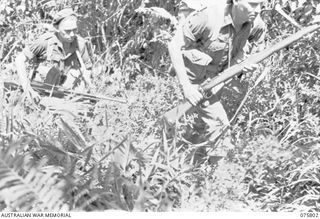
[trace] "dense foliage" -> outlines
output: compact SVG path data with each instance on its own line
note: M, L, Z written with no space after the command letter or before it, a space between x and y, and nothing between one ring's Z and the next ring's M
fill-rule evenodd
M12 211L66 211L70 210L101 211L112 209L132 211L216 211L220 210L237 211L249 210L256 211L319 211L320 199L320 123L320 114L318 106L320 102L319 63L320 46L319 33L313 33L275 54L263 63L264 68L246 78L252 89L241 110L230 129L236 149L217 165L208 159L197 163L197 152L201 145L193 145L182 138L189 121L181 121L172 135L168 135L162 125L161 116L183 99L177 78L171 74L167 46L176 26L177 7L179 0L37 0L8 0L0 2L0 99L0 209ZM91 52L95 64L93 70L94 87L90 88L90 93L129 99L126 104L106 101L84 102L72 96L61 99L44 96L39 106L30 101L18 90L6 90L2 82L16 80L15 67L12 63L17 54L25 45L50 28L51 17L56 11L70 5L81 15L79 33L92 43ZM268 26L266 46L279 41L312 22L320 10L320 4L315 0L269 0L261 14ZM261 73L265 76L260 82L255 81ZM286 13L291 19L285 19L281 13Z

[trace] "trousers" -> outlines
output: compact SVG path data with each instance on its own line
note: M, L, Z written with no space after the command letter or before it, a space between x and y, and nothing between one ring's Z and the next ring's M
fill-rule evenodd
M35 75L33 79L34 80L48 84L60 86L66 89L72 89L76 91L82 92L83 91L85 87L85 83L84 82L81 78L81 73L79 69L76 69L70 68L66 74L62 74L60 70L55 67L44 66L42 65L37 68Z
M187 115L195 115L192 129L187 130L186 133L185 138L192 143L197 144L201 143L205 141L214 142L229 124L229 121L237 110L247 91L248 85L236 77L235 77L222 86L218 86L212 89L210 98L204 101L202 105L193 106L187 113ZM192 84L198 87L200 84L206 80L217 76L218 72L209 72L206 65L204 65L198 61L197 63L185 58L184 60L188 76ZM225 156L228 151L232 149L232 144L221 144L215 151L217 156Z

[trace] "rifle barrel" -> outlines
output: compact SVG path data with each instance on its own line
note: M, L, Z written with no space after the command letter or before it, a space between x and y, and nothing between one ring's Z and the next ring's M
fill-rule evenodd
M40 82L34 81L31 82L31 87L36 90L44 92L49 93L53 90L53 96L55 96L61 98L65 96L65 95L72 94L80 96L84 98L95 100L105 100L117 102L122 103L127 103L127 100L118 98L114 98L98 95L89 94L80 92L77 92L70 90L65 89L61 87L55 86L53 87L52 85ZM13 82L4 82L4 87L8 88L17 89L21 86Z
M296 41L297 41L304 36L320 28L320 25L316 24L305 28L277 43L271 47L264 50L258 53L252 55L247 59L241 63L240 63L229 68L224 71L217 77L213 79L209 82L201 86L203 90L208 90L225 81L242 72L243 68L251 64L256 64L262 61L270 56L274 53L282 49Z
M258 53L252 55L247 59L241 63L233 66L220 73L220 75L210 81L203 84L200 87L205 91L209 90L221 83L224 82L242 72L243 68L251 64L256 64L262 61L270 56L274 53L284 48L308 34L315 31L320 28L320 24L315 24L305 28L295 33L283 40L275 44L271 47L264 50ZM168 122L172 124L175 120L180 118L184 114L192 107L192 103L186 101L181 104L170 110L164 114L163 118Z

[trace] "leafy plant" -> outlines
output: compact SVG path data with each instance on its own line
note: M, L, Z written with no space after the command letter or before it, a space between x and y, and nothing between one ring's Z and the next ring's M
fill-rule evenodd
M131 211L178 211L182 210L205 211L229 210L234 211L319 211L319 114L319 38L317 33L309 35L266 60L262 65L267 66L264 79L260 83L256 83L260 70L243 79L251 86L252 90L231 127L232 141L236 148L227 158L217 162L211 162L210 157L197 154L204 149L210 149L208 145L195 145L183 139L189 124L194 118L190 116L178 122L172 133L167 133L161 123L162 114L184 99L177 79L169 74L170 63L166 46L175 28L179 0L162 1L158 0L142 1L121 0L117 1L94 0L86 1L50 1L1 1L0 8L0 34L1 81L18 79L12 61L23 46L50 28L50 20L56 11L68 5L80 14L79 32L89 41L94 63L93 74L94 85L89 93L128 98L127 105L104 101L84 102L70 95L64 99L44 98L39 106L29 101L19 90L13 91L0 84L0 197L0 209L12 211L102 211L112 209ZM265 6L262 16L268 25L267 46L295 32L300 27L315 21L319 12L319 2L311 0L270 1Z

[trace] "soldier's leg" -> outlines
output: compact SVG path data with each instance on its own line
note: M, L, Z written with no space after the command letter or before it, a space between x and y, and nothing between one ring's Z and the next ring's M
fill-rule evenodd
M231 137L225 131L229 124L228 116L223 106L219 100L218 101L218 96L215 95L208 100L207 101L207 105L199 109L198 109L201 120L206 124L206 128L203 134L204 138L208 143L206 151L210 151L211 155L222 157L226 156L229 150L233 150L233 145L229 144L219 143L217 144L219 138L227 139Z
M216 107L209 106L208 113L211 117L215 114L219 117L222 125L220 129L216 127L212 126L208 129L210 138L208 139L212 144L212 149L209 154L212 156L219 156L224 157L232 150L234 150L234 145L232 142L232 138L228 127L229 125L229 120L233 117L244 97L247 91L248 85L242 82L236 78L237 79L232 79L229 83L222 88L218 96L219 100L219 107L215 106ZM211 121L207 121L208 124ZM216 128L217 131L213 130ZM205 117L204 120L207 120Z
M199 163L203 162L208 159L208 151L211 151L213 148L212 144L213 140L220 134L225 126L229 124L226 113L222 105L219 101L217 96L213 95L201 106L196 106L189 110L187 114L193 113L194 121L191 128L189 128L184 136L196 149L193 153L193 163ZM224 154L220 154L221 157L226 155Z
M34 79L33 77L32 79L39 82L43 82L47 84L56 85L60 84L58 83L60 79L61 73L57 67L51 66L40 65L37 69L36 72Z

